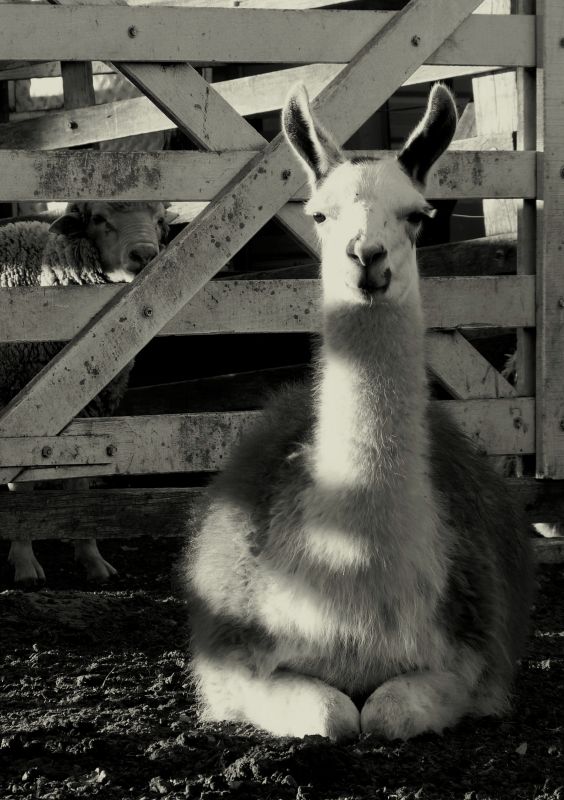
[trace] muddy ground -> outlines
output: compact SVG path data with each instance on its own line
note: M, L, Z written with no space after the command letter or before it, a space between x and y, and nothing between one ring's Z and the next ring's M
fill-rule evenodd
M514 711L506 720L467 721L443 736L428 735L404 744L368 737L340 746L318 737L276 740L246 727L231 725L199 725L185 675L186 653L185 608L171 589L170 570L179 546L175 540L104 543L104 552L122 575L110 589L93 590L83 584L73 567L70 547L59 543L39 543L36 550L50 577L50 591L24 593L10 589L6 570L2 575L1 613L0 800L31 798L62 800L69 798L133 799L219 798L311 800L387 798L427 800L509 798L528 800L564 800L564 584L561 565L541 568L530 647L517 684Z

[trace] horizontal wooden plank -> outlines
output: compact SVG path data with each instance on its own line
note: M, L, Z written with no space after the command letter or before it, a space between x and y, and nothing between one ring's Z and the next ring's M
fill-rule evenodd
M43 466L60 464L72 465L106 464L111 462L114 454L115 443L110 435L90 436L71 436L63 438L57 436L33 438L23 437L0 437L0 463L11 466Z
M174 335L240 333L314 332L319 330L319 282L314 279L297 280L215 280L207 284L158 335ZM494 277L444 278L422 279L422 293L428 327L450 329L460 327L535 327L534 276L498 276ZM70 340L122 289L119 285L85 287L35 287L0 290L0 342Z
M197 414L177 414L150 416L75 419L60 437L109 434L114 442L115 453L110 464L88 466L27 469L18 477L18 481L72 477L160 473L218 471L226 462L230 449L244 431L249 429L260 412L247 411ZM456 421L477 446L492 455L525 454L534 452L534 398L511 398L491 400L445 401ZM0 464L1 469L8 465Z
M168 537L189 537L197 524L197 507L205 496L205 489L187 488L113 489L70 492L52 490L27 493L12 493L4 495L0 507L0 539L26 539L41 540L70 538L77 539L95 538L100 539L126 538L133 539L148 536L157 539ZM531 479L519 479L519 489L528 497L536 495L541 506L554 518L558 514L558 519L564 518L564 483L559 481L555 492L548 491L552 482L536 482ZM537 563L562 563L564 559L564 539L548 539L534 538L533 542ZM535 522L538 512L529 506L527 512L529 521ZM541 483L539 487L530 484Z
M2 68L0 61L0 81L5 80L24 80L35 78L60 77L61 73L60 61L33 62L18 62L16 66L12 66L7 68ZM95 61L92 65L94 74L105 74L112 73L113 69L102 61Z
M65 109L46 114L36 114L26 119L0 124L0 149L39 150L44 150L70 147L133 135L168 130L175 127L174 122L147 98L139 97L73 110ZM318 64L256 75L251 77L214 83L213 88L232 105L239 114L247 116L279 110L293 85L299 81L305 82L312 98L343 69L343 65L326 65ZM423 65L404 85L427 81L444 80L463 74L476 74L489 68ZM57 61L35 67L60 74ZM12 74L13 70L5 76L0 71L0 81ZM488 149L469 146L463 149ZM506 146L498 149L512 149Z
M257 154L253 151L236 151L220 153L188 151L138 153L81 151L31 152L16 150L0 150L0 201L103 199L108 200L145 200L156 199L208 202ZM439 161L429 176L426 193L432 199L449 199L465 197L486 198L537 197L536 170L537 154L533 152L458 152L448 151ZM375 154L380 156L388 151L353 151L351 155ZM305 184L294 197L302 200L308 196Z
M310 97L314 97L345 67L341 64L318 64L309 65L284 69L252 76L214 83L213 87L241 114L247 116L277 111L281 108L292 86L299 82L305 83ZM403 86L446 80L463 75L476 75L496 69L491 67L473 67L458 65L423 65L404 81Z
M0 5L0 52L5 60L47 61L53 60L154 61L162 62L223 63L239 62L278 63L347 62L393 18L395 12L262 10L257 9L167 8L165 13L160 8L95 6L70 7L19 5ZM486 66L534 66L536 62L535 47L535 18L523 16L497 16L473 15L428 59L429 63Z

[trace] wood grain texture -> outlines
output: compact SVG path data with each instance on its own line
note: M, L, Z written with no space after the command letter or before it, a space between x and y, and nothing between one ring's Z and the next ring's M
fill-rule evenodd
M537 336L537 473L542 477L554 479L564 477L564 373L562 368L564 349L564 271L563 267L564 237L564 117L564 48L561 43L564 38L564 5L558 0L545 0L543 16L544 66L544 180L545 192L542 247L542 258L537 268L538 323Z
M130 200L160 199L203 202L211 200L227 185L235 179L236 175L256 157L255 151L207 152L183 151L137 152L132 153L79 151L31 152L20 150L0 150L0 200L77 200L81 199ZM426 194L433 199L449 199L467 197L535 197L537 193L536 176L536 152L456 152L448 151L437 163L429 176ZM301 166L293 170L303 176L292 197L296 199L306 199L308 191L305 185L306 174ZM373 152L376 156L380 151L355 151L354 156Z
M141 61L209 63L243 62L301 64L316 62L347 62L394 18L395 12L348 11L342 14L320 10L308 11L248 9L170 8L164 13L160 8L96 6L63 7L36 5L0 5L0 51L5 61L22 60L36 61L65 60ZM534 25L530 19L475 16L469 18L448 41L443 38L425 60L435 64L490 66L531 66L535 64ZM437 2L427 8L425 14L436 15L428 28L422 27L418 33L425 39L434 27L441 24L441 4ZM133 26L135 35L129 33Z
M430 368L443 387L456 399L465 399L511 397L516 395L515 389L476 349L459 331L443 332L428 333L427 344L427 361Z
M320 323L320 284L316 279L236 280L214 280L201 289L192 300L155 334L164 336L197 334L307 332L319 331ZM485 276L481 277L422 278L422 295L427 323L430 328L449 329L464 327L535 327L534 276ZM107 285L92 287L39 287L4 289L0 290L0 341L67 341L73 338L124 291L118 286Z
M303 175L295 170L295 158L280 134L234 178L186 231L180 234L163 254L149 265L132 284L124 288L82 332L56 356L4 410L0 418L0 434L7 435L56 435L130 360L207 282L256 231L285 204L303 183ZM462 0L454 7L445 0L436 0L431 16L428 5L421 0L412 1L395 16L383 35L377 35L355 56L339 76L317 99L318 109L337 137L345 141L371 114L460 24L478 5L477 0ZM425 36L400 59L401 46L413 39L413 31L425 27ZM372 87L372 107L350 101ZM2 481L11 481L18 472L4 470ZM380 76L385 73L387 79L374 85L374 74ZM53 7L50 12L85 10Z
M94 537L100 539L152 537L157 540L166 537L187 538L194 532L198 517L197 510L205 497L205 489L186 488L118 489L99 489L86 492L39 491L24 494L12 493L5 496L0 507L0 538L44 540L65 538L82 539ZM533 523L541 518L549 522L558 521L564 517L564 486L562 482L543 482L525 478L519 480L519 490L525 501L528 520ZM564 559L564 539L533 539L537 563L561 563Z
M230 450L244 432L251 428L260 411L244 411L195 414L173 414L150 416L75 419L59 437L64 440L65 436L110 435L114 444L115 452L110 463L75 466L63 466L25 469L18 477L19 481L111 475L151 474L183 472L214 472L220 470L228 458ZM454 419L477 447L492 455L521 455L534 452L534 398L504 398L494 400L444 401ZM5 474L8 470L1 464L0 474Z

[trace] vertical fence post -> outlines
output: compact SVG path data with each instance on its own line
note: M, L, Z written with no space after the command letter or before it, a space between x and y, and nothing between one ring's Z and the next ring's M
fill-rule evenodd
M517 73L518 128L517 146L519 150L537 151L537 95L536 68L518 68ZM518 213L518 228L517 273L533 275L536 271L537 251L537 200L524 199ZM535 338L534 331L527 329L518 329L517 334L516 373L516 388L518 396L531 396L535 394ZM518 0L517 11L523 14L536 14L536 0Z
M542 245L542 255L537 272L537 475L546 478L564 478L564 5L561 0L543 0L542 37L544 76L544 207Z

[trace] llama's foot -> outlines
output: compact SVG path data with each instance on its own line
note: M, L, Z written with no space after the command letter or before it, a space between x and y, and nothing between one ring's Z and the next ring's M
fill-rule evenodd
M361 711L361 728L363 733L376 733L388 739L408 739L426 732L440 733L446 728L455 725L463 715L470 711L470 696L467 686L460 677L451 672L414 672L399 676L384 683L370 695Z
M45 583L45 574L43 569L34 554L31 540L21 541L16 540L11 542L8 560L14 570L14 581L17 586L21 588L33 588Z
M83 566L86 572L87 580L98 583L102 583L106 582L118 574L115 568L101 556L95 539L86 539L84 540L75 540L74 544L75 552L75 560Z
M551 538L562 537L564 534L564 524L559 522L559 523L548 524L544 523L538 523L533 526L539 534L546 538Z
M209 665L197 669L201 694L205 702L204 719L246 721L275 735L301 737L309 735L320 735L336 741L358 736L360 730L360 717L358 709L347 695L317 679L288 672L278 672L268 678L259 678L237 667Z

